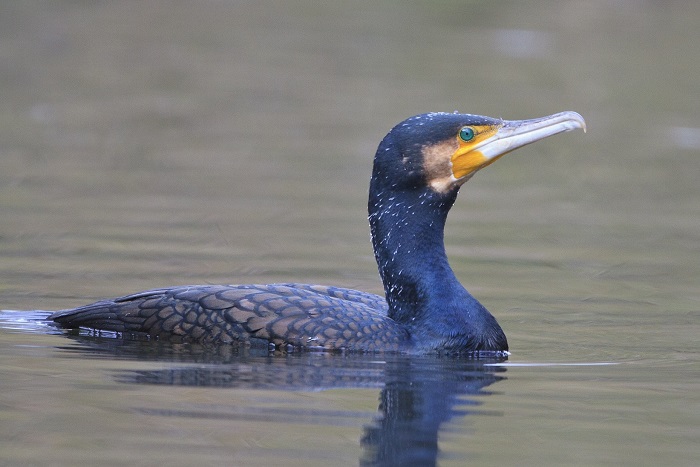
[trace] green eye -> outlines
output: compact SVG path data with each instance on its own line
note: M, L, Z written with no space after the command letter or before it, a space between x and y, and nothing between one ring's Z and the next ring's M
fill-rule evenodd
M459 137L462 141L467 142L471 141L474 138L475 134L473 128L466 126L462 128L461 129L459 133Z

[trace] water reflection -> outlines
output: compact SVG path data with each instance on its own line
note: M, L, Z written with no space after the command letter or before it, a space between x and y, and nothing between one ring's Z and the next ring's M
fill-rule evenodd
M443 424L456 417L463 417L476 412L479 401L468 396L489 394L483 389L505 378L506 368L488 365L504 360L489 359L473 360L442 357L374 356L309 353L270 355L261 351L238 350L230 346L218 347L109 339L80 335L71 335L75 343L62 349L85 357L130 360L141 362L148 361L170 362L175 364L163 369L129 369L112 372L114 379L122 384L184 386L273 390L312 391L345 388L381 388L378 415L364 425L361 443L363 450L360 465L435 465L439 456L438 437ZM343 425L354 423L367 413L348 411L332 411L286 408L223 406L212 407L157 409L143 408L138 411L151 415L211 419L247 420L311 424Z
M475 406L479 403L472 399L464 399L464 395L485 394L482 389L505 377L484 367L483 362L457 360L407 361L387 362L384 386L380 394L379 415L372 424L366 427L361 442L366 453L360 465L435 465L438 454L438 434L443 423L456 416L465 416L472 412L463 406Z

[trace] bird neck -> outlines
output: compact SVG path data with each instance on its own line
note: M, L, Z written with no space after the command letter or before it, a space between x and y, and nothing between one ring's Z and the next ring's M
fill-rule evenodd
M374 251L389 307L388 314L393 320L406 326L411 334L415 346L427 351L441 349L449 351L508 350L508 345L505 335L493 316L460 284L449 265L445 251L443 234L447 214L455 200L458 191L443 195L427 192L417 193L413 191L396 194L373 185L369 202L369 218Z
M458 281L448 263L444 245L444 228L447 214L456 197L456 192L450 196L426 192L416 193L412 191L393 193L374 189L369 204L369 217L372 241L380 275L382 279L389 308L389 316L396 321L405 324L412 324L425 319L455 297L462 297L468 294Z

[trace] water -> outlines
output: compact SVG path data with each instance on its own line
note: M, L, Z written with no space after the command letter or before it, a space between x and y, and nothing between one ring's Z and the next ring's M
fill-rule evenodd
M700 283L699 144L700 7L694 3L604 2L482 2L401 2L261 4L257 2L147 3L24 2L3 7L0 25L0 307L5 310L58 309L159 286L204 283L318 282L382 293L367 235L366 194L374 148L390 126L410 115L433 110L457 110L517 120L573 109L585 116L589 131L563 134L505 157L466 183L446 225L448 255L459 279L493 312L507 333L513 354L506 362L327 354L269 355L64 333L37 320L44 314L0 313L0 465L64 465L354 465L396 461L446 465L693 465L700 463Z

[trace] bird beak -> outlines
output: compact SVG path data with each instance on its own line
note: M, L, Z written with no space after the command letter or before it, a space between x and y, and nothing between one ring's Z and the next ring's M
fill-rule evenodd
M452 155L453 177L461 182L465 181L478 170L492 163L504 155L516 149L556 134L580 128L586 131L586 125L582 115L572 111L567 111L544 117L525 120L503 120L500 125L493 129L488 137L476 141L475 144L462 146Z

